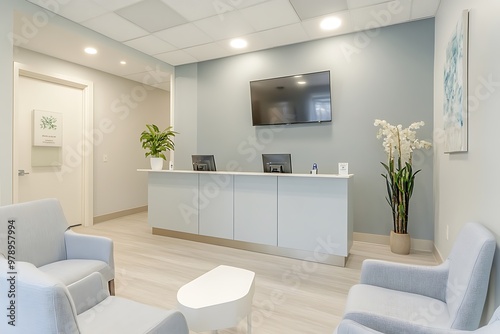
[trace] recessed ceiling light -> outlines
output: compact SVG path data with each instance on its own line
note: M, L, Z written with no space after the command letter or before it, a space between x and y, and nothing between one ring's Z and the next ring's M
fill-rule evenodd
M85 53L90 54L92 55L97 54L97 50L95 48L91 47L88 47L84 49Z
M332 30L336 29L340 27L342 22L338 17L327 17L321 21L320 26L323 30Z
M121 65L126 65L127 63L127 62L123 60L121 61L120 62Z
M231 40L230 45L234 48L238 49L245 48L248 44L246 40L239 38Z
M306 81L298 81L297 84L301 85L305 85L306 83Z

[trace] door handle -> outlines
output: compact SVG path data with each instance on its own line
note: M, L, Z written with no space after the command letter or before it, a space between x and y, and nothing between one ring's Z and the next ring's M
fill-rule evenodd
M18 176L23 176L29 174L29 172L25 172L25 170L23 169L19 169L18 172Z

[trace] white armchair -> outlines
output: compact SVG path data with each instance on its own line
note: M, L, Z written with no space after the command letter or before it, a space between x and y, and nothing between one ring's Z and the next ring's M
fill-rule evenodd
M67 286L95 272L99 272L108 283L110 292L114 295L114 274L113 243L111 239L102 237L78 234L70 230L59 201L55 199L45 199L34 201L4 206L0 207L0 251L4 256L8 256L8 235L9 225L12 232L11 237L15 237L15 252L14 256L17 261L23 261L31 263L41 270L59 280Z
M185 318L179 311L171 310L165 310L118 297L110 296L101 274L96 272L91 274L67 287L56 279L40 270L30 263L24 262L16 262L14 268L15 276L14 281L7 261L0 256L0 289L3 295L1 300L7 302L2 306L13 305L13 311L6 311L0 324L0 333L24 334L29 333L58 334L139 334L143 333L154 334L188 334L189 332ZM6 294L12 290L12 294Z
M347 300L344 319L348 319L377 331L388 334L400 334L404 333L421 334L434 333L433 329L448 330L452 329L473 330L478 327L485 301L493 258L496 248L495 238L485 227L476 223L468 223L462 229L447 260L439 266L421 266L392 263L384 261L366 260L362 266L360 284L356 284L350 289Z

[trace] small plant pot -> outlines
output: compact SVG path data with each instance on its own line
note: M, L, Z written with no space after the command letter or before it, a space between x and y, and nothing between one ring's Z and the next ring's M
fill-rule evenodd
M411 239L409 234L403 234L395 233L395 232L391 230L390 237L390 246L391 252L395 253L396 254L407 255L410 253L411 245Z
M151 169L154 170L162 170L163 168L163 158L150 158Z

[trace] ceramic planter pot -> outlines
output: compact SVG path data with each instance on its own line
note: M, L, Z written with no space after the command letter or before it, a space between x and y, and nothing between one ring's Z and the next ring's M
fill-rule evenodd
M163 168L163 158L150 158L151 169L154 170L162 170Z
M408 255L410 253L411 243L411 239L409 234L400 234L396 233L393 231L391 231L390 236L390 248L393 253L404 255Z

